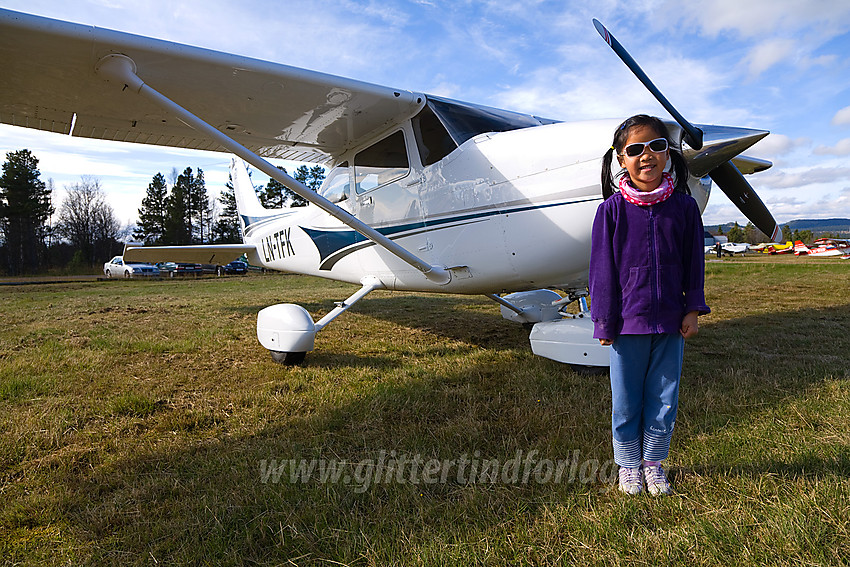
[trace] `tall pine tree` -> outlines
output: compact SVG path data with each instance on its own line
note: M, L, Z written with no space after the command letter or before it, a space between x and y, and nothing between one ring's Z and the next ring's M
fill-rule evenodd
M258 192L258 196L262 205L266 208L271 209L285 208L288 195L292 192L282 184L271 177L268 184L264 188L260 188ZM286 168L277 166L284 173L288 175Z
M258 195L263 206L270 209L290 207L302 207L308 204L307 200L295 193L271 177L264 190L258 191ZM310 168L303 165L298 167L292 177L314 191L318 190L325 177L325 169L321 166L314 166ZM278 168L287 173L283 167Z
M44 254L45 249L44 242L48 232L47 221L53 212L49 186L39 179L38 160L28 149L6 153L7 160L2 167L3 173L0 177L0 231L2 231L6 267L11 275L37 271Z
M317 165L309 168L303 165L296 170L296 172L293 178L315 191L319 189L326 175L324 167ZM290 206L303 206L294 204Z
M189 198L191 222L193 233L193 241L199 243L204 243L209 241L211 237L212 221L212 210L206 188L203 171L199 168L195 177L191 181L189 185L190 191L190 198Z
M166 201L165 243L172 245L182 245L191 244L193 231L191 213L191 201L192 185L194 181L194 175L191 168L186 168L183 173L177 176Z
M166 236L167 206L168 191L165 176L158 172L153 178L146 191L146 196L142 201L142 207L138 210L139 220L133 236L147 244L163 244Z
M225 186L225 190L221 192L218 201L222 207L222 209L217 219L213 233L214 242L219 243L241 243L242 239L239 225L235 194L232 179L229 179Z

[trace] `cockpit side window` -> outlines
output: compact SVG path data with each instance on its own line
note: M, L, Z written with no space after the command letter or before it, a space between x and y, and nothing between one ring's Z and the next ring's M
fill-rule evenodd
M412 124L422 165L429 166L441 160L458 147L445 127L430 107L426 105L412 120Z
M355 155L354 161L356 192L362 193L397 180L407 175L410 169L403 132L398 131Z

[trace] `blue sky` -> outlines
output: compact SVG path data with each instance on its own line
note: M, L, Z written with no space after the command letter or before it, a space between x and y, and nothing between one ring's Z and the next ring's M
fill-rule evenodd
M603 42L590 21L595 17L608 27L679 110L693 122L761 128L773 133L747 153L773 161L774 168L748 178L780 223L799 218L850 217L850 3L846 0L652 0L630 1L462 0L362 1L148 0L144 2L119 0L0 0L1 7L250 56L389 86L428 93L565 120L625 117L638 112L667 116ZM63 187L91 174L100 180L120 221L132 222L153 174L188 167L204 169L209 192L216 195L227 178L228 155L75 139L0 125L0 152L29 148L39 159L43 179L53 179L60 201ZM705 224L746 220L716 188L704 216Z

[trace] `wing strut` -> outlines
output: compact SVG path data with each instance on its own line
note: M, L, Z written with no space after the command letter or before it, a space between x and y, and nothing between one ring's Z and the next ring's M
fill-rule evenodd
M291 190L390 252L422 273L429 280L439 284L447 284L452 279L449 270L441 266L431 265L391 240L376 230L283 172L261 157L240 144L148 85L137 75L135 62L129 57L119 54L112 54L106 56L99 61L95 68L106 80L118 83L157 105L171 112L188 125L211 138L230 151Z

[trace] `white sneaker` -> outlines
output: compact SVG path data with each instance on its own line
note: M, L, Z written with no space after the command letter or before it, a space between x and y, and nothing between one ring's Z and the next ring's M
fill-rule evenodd
M642 479L640 467L631 468L621 467L619 469L619 489L620 491L630 495L639 495L642 491Z
M661 465L654 466L644 466L643 470L643 474L646 484L646 488L649 493L654 496L663 495L671 495L673 491Z

